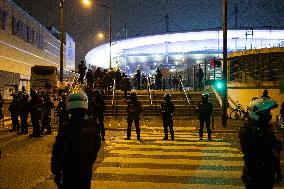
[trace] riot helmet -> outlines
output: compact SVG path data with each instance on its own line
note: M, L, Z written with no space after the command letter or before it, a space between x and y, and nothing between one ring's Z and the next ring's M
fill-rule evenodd
M275 108L277 108L278 105L277 105L276 101L266 98L258 98L260 99L255 99L250 102L248 108L248 114L250 118L256 121L261 122L268 122L270 121L272 117L270 111L271 110Z
M201 97L202 101L208 101L209 95L208 93L203 93Z
M69 111L75 109L83 109L88 110L88 98L85 92L81 91L71 91L66 98L66 110Z
M30 93L31 98L36 98L38 93L36 90L31 90Z
M164 96L164 100L167 101L171 101L171 95L169 94L165 94Z
M130 94L130 101L136 101L137 99L137 94L134 92Z

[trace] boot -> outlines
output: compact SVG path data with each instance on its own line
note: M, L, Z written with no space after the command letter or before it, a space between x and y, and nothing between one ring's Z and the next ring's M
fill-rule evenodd
M201 130L199 130L199 140L202 140L203 136L203 131Z

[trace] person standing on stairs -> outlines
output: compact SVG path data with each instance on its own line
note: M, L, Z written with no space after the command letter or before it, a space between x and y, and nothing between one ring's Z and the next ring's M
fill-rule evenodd
M162 114L163 124L165 136L163 139L164 140L168 140L168 128L170 129L171 139L173 142L174 138L173 121L174 106L174 105L171 100L171 95L169 94L165 94L164 96L164 100L165 100L161 105L161 110Z

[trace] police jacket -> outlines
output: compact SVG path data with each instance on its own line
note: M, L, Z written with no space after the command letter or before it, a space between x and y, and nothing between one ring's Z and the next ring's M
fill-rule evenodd
M252 121L254 120L250 120L244 124L240 129L239 136L240 140L241 148L243 152L244 156L243 155L245 165L244 167L243 174L242 178L245 183L254 182L259 182L270 183L274 181L274 156L273 152L275 145L275 135L270 124L262 125L258 122Z
M55 143L53 147L51 162L51 169L53 174L57 175L63 172L71 172L80 170L85 171L90 170L93 164L96 159L101 143L99 132L99 127L97 123L91 119L87 115L81 118L75 119L71 117L68 121L64 123L62 130L57 135Z
M202 101L198 104L197 109L197 113L199 118L207 118L211 116L213 112L213 104L211 102L207 101Z
M171 118L173 116L174 110L174 104L171 102L164 102L161 104L161 108L162 116L164 119Z
M125 109L128 114L128 118L133 119L138 119L140 118L140 114L143 112L142 105L139 101L135 100L136 101L129 101L127 107Z

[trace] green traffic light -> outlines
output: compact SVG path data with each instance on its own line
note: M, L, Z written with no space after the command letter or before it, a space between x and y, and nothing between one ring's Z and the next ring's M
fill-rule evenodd
M219 81L217 84L217 88L220 89L222 88L222 85Z

